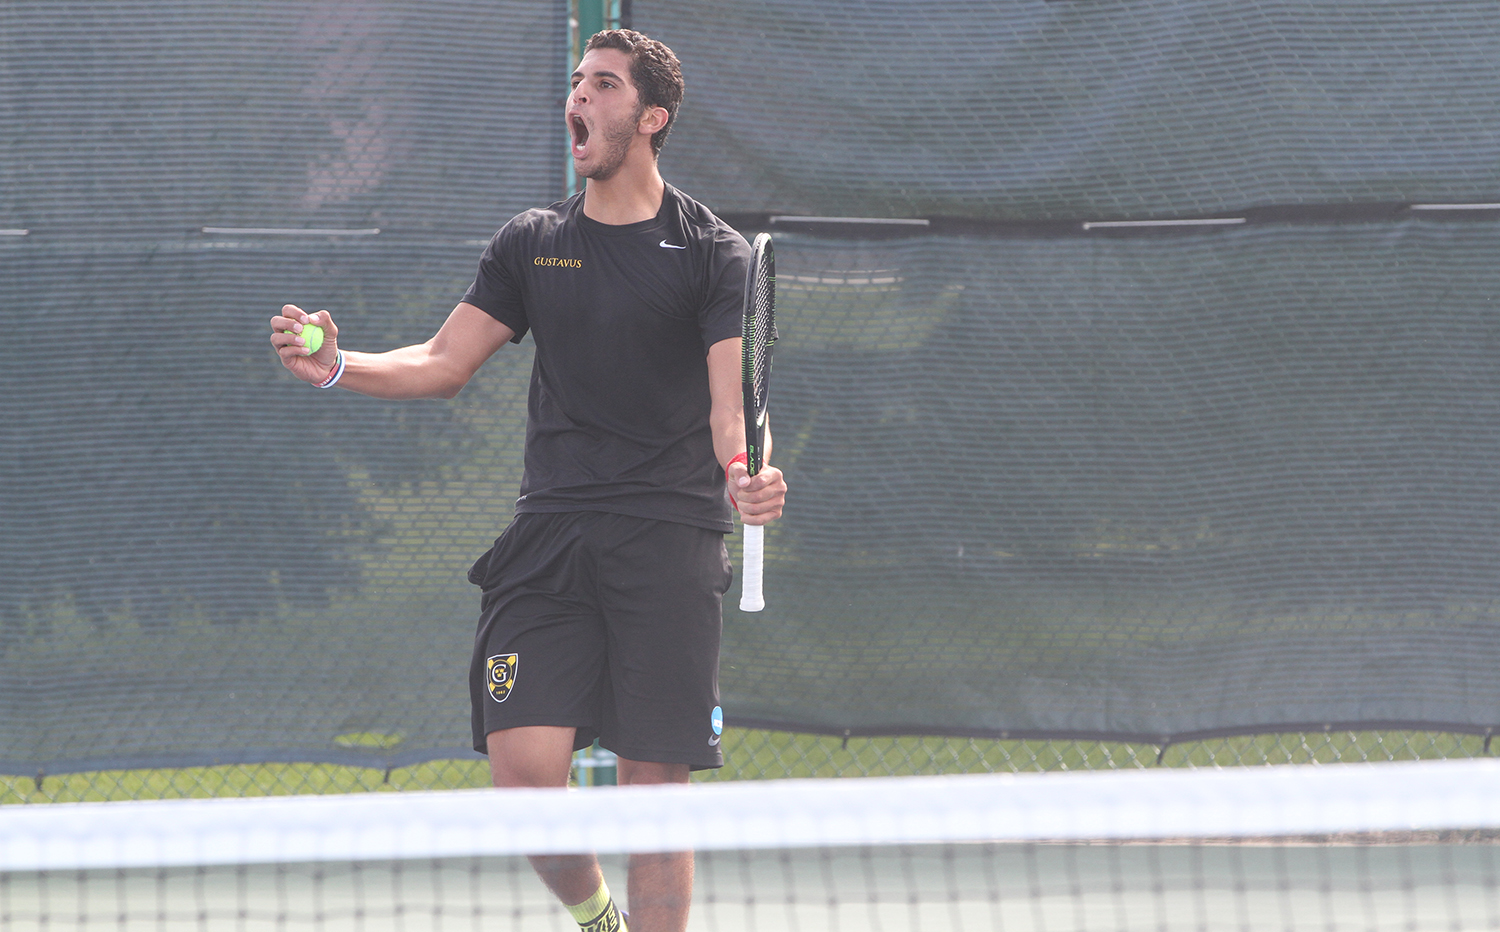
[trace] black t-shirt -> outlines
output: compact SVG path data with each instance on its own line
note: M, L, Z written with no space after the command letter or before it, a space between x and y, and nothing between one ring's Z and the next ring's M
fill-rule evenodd
M516 512L600 511L665 520L722 531L733 530L723 473L715 455L709 423L710 398L706 352L716 342L741 335L743 291L750 250L744 238L692 199L668 185L657 217L620 226L602 224L583 215L583 195L517 215L496 234L482 256L475 281L463 298L515 331L517 343L529 330L537 347L529 395L524 474Z

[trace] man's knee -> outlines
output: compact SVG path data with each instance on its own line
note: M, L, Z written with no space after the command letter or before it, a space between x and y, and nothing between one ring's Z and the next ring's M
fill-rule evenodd
M527 726L491 732L487 737L487 747L493 784L498 787L563 787L567 785L571 762L575 729L551 726Z
M630 760L625 758L619 758L617 765L618 780L621 785L643 785L677 783L688 783L690 778L690 766L685 764Z

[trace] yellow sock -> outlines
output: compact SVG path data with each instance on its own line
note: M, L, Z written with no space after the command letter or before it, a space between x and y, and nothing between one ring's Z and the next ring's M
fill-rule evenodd
M620 911L613 901L606 884L601 880L600 886L593 896L578 905L566 906L569 912L584 932L628 932Z

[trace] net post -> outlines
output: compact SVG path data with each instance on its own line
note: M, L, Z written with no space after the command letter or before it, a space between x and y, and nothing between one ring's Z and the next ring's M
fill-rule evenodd
M624 11L616 13L618 0L566 0L567 44L569 52L568 72L581 59L584 47L589 37L606 28L606 12L610 13L611 25L617 25ZM577 193L581 188L570 154L564 159L565 169L564 197L570 197ZM571 138L565 131L564 139L570 153ZM606 10L607 3L610 9Z
M578 45L577 52L581 58L582 46L589 37L604 29L606 25L605 14L605 0L574 0L578 25L577 41Z

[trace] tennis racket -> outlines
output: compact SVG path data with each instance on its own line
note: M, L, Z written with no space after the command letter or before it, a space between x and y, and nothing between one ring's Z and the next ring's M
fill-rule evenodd
M742 382L748 470L753 477L764 466L766 457L765 443L768 387L772 364L772 348L776 341L774 252L769 234L762 233L755 236L745 291L743 319ZM763 583L764 527L745 524L744 529L741 612L758 612L764 608Z

